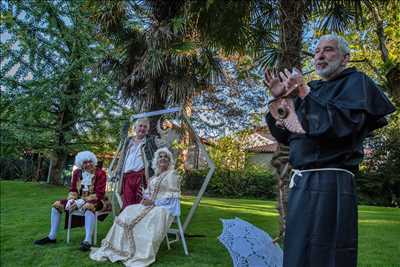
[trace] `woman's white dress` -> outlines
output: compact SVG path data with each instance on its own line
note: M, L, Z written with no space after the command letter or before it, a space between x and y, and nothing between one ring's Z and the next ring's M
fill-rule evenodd
M155 206L144 206L141 204L127 206L115 220L113 225L109 231L100 248L93 248L90 254L90 258L97 261L103 261L110 260L111 262L122 261L125 266L133 267L148 266L154 262L159 248L173 220L173 216L179 215L180 211L179 199L180 195L180 185L179 178L174 170L170 170L162 173L158 176L154 176L150 179L149 186L144 195L145 197L154 201Z

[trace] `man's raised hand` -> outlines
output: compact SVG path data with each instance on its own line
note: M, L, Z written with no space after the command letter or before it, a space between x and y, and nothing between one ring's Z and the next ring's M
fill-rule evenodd
M285 92L285 84L279 79L277 71L274 68L274 71L272 73L267 67L265 70L264 76L265 74L265 79L264 83L270 90L273 97L277 98L284 94Z
M285 71L284 72L280 72L279 74L285 86L287 91L286 92L288 95L292 95L292 93L299 96L299 97L304 98L310 91L310 89L305 83L303 76L299 70L295 68L293 68L291 73L288 69L283 70Z

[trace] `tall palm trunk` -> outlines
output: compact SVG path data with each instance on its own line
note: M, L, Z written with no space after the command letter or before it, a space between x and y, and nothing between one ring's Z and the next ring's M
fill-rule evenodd
M187 125L183 125L183 127L181 143L184 144L184 148L182 149L181 156L185 172L189 170L190 169L189 158L189 147L191 146L190 141L190 132ZM189 118L192 116L192 98L189 98L185 100L183 107L183 111L185 115ZM193 164L195 160L196 159L193 159Z
M173 1L150 0L148 2L153 8L153 14L159 25L168 24L178 13L180 9L184 4L184 1L172 0ZM163 82L163 78L168 77L168 69L164 69L165 75L161 75L152 83L153 89L153 94L151 95L151 99L148 106L149 111L155 110L164 109L167 102L167 97L161 88ZM157 121L159 118L158 116L152 118L150 122L150 134L157 134L156 127Z
M281 24L280 33L280 47L281 53L278 62L278 69L281 69L294 67L301 68L302 66L301 58L302 42L302 38L304 23L304 15L306 8L303 0L296 1L286 0L280 0L280 26Z
M160 81L151 82L154 89L153 88L153 93L150 97L150 98L147 111L152 111L164 109L167 102L166 96L163 95L161 91L161 78ZM149 133L153 135L157 135L157 131L156 128L157 122L160 117L161 116L155 116L150 118L150 128Z
M285 0L280 0L280 26L281 24L279 40L281 52L278 61L277 68L281 70L294 67L301 69L302 65L301 60L303 26L303 22L305 10L305 3L301 0L297 1ZM273 157L273 165L276 170L276 177L278 181L278 209L280 217L280 227L279 238L284 237L285 231L287 211L287 206L288 190L290 171L291 168L288 162L288 148L280 144L278 150Z

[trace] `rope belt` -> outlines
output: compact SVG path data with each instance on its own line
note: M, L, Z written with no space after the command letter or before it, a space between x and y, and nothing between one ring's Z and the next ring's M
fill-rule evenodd
M354 174L350 171L345 169L339 168L319 168L315 169L307 169L303 170L293 169L292 171L293 173L290 179L290 181L289 188L293 188L296 184L294 179L297 175L298 176L302 177L302 173L308 172L323 171L339 171L346 172L353 176L354 178Z

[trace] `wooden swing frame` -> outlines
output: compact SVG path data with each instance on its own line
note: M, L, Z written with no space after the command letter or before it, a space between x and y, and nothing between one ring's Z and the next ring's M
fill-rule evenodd
M203 143L201 142L199 137L190 122L190 120L182 111L181 107L172 108L154 111L137 114L131 117L132 124L136 119L145 118L167 114L177 114L182 120L181 124L184 123L188 126L187 128L194 138L194 140L198 147L205 157L209 169L201 187L196 196L196 198L189 212L186 216L184 220L183 227L183 231L185 231L190 223L199 205L208 185L210 180L216 169L215 164L208 154ZM112 207L113 215L115 218L117 209L122 207L122 198L118 191L118 186L122 179L122 174L116 173L116 168L114 168L116 164L118 156L123 148L123 145L128 137L128 136L122 137L116 152L109 167L108 172L111 178L112 186ZM116 207L116 203L117 203L119 207Z

